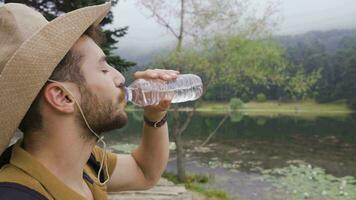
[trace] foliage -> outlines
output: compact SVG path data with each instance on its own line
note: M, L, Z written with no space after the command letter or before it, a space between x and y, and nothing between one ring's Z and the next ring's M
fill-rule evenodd
M209 190L205 188L202 186L192 183L187 183L186 185L187 189L195 191L205 195L206 196L210 198L214 198L218 200L228 200L230 199L225 192L217 190Z
M203 186L209 182L209 177L205 175L198 174L190 175L187 175L187 178L185 183L184 183L187 189L200 193L210 198L214 198L217 200L228 200L230 199L226 193L224 191L207 189L207 188ZM163 177L176 184L180 184L181 183L178 179L176 175L167 171L163 173L162 177Z
M339 31L317 32L313 32L295 37L284 37L280 39L285 47L285 57L290 63L289 71L293 74L299 70L299 74L304 74L302 77L306 75L313 76L317 79L316 83L312 88L312 92L309 92L305 95L291 94L292 98L295 96L303 98L315 98L320 102L328 102L340 99L346 99L351 105L352 99L355 99L355 93L354 93L356 82L355 83L356 72L355 60L356 50L356 30L337 30ZM310 79L305 82L299 81L302 85L292 83L289 87L300 87L299 91L303 91L303 84L310 84L316 80Z
M206 89L209 88L210 82L215 80L218 65L206 56L209 48L200 45L206 39L212 38L222 33L225 34L237 35L244 34L245 37L256 38L266 34L275 23L270 23L272 18L278 10L272 3L267 3L267 7L262 9L261 15L256 16L252 5L249 1L241 0L232 1L228 0L208 0L204 1L196 0L177 0L173 1L163 0L137 0L137 3L149 12L151 17L155 19L157 23L166 28L176 40L176 48L170 53L173 55L158 61L162 66L181 71L188 71L191 73L195 73L201 76L204 82L204 86L203 97L206 92ZM178 176L180 180L185 180L184 151L181 135L189 125L195 112L195 109L191 111L183 124L179 123L180 114L177 111L178 106L175 106L173 131L174 139L177 144L177 166ZM195 108L198 104L194 102L193 107ZM188 44L186 38L191 39ZM191 45L190 47L184 46L187 44Z
M356 199L356 181L355 177L348 176L339 178L333 176L326 173L324 169L317 167L313 167L310 165L302 165L296 166L292 165L285 168L281 168L269 170L263 170L262 173L264 174L263 179L271 182L275 186L285 191L292 196L292 199L328 199L351 200Z
M237 98L233 98L231 99L230 100L230 109L233 110L241 109L244 105L244 103L241 99Z
M288 80L285 85L284 89L287 94L289 94L289 98L293 99L294 100L304 100L308 97L313 97L312 93L313 91L313 86L317 83L320 78L320 74L319 71L314 71L309 75L308 75L302 70L298 70L297 72L290 76L289 76Z
M34 8L43 14L48 21L52 20L61 14L69 12L74 10L80 8L88 6L101 4L106 2L106 0L89 0L85 1L79 0L71 0L73 1L65 0L61 1L47 0L38 1L28 0L5 0L5 3L21 3L25 4ZM130 67L135 65L135 63L127 61L112 53L115 49L120 37L122 37L127 34L128 27L121 28L116 28L111 30L107 29L103 30L105 36L106 42L102 45L102 49L107 56L107 61L120 71L125 71ZM113 22L113 15L111 11L108 14L101 23L102 27ZM112 5L116 5L118 2L118 0L111 0Z
M265 93L267 100L282 100L286 101L291 100L315 99L319 102L323 103L330 102L341 99L346 99L350 106L352 106L353 99L356 99L355 95L356 85L356 58L356 30L345 31L315 32L293 37L274 38L270 40L276 45L280 42L283 46L279 46L281 64L285 67L280 67L279 82L274 83L270 81L260 81L263 77L263 70L256 68L257 74L254 76L235 76L235 82L241 82L244 88L227 80L233 78L234 74L232 70L229 71L230 76L221 75L225 80L220 81L219 76L214 77L215 83L211 84L204 99L208 101L222 101L227 102L231 98L237 96L246 102L255 98L258 93ZM252 58L254 51L241 51L238 52L243 59L235 64L248 66L242 61L247 58L246 53ZM226 55L233 55L226 51L220 52L223 56L219 56L219 51L212 50L216 56L216 60L220 58ZM220 62L216 61L216 70L226 71L228 67L223 67ZM237 46L241 49L246 48L241 41L239 45L231 43L231 46ZM225 48L227 42L220 42L219 46ZM257 60L265 61L260 57L256 57ZM253 40L258 44L262 40ZM253 59L248 62L253 64ZM262 76L257 76L258 74L262 74ZM255 51L262 55L259 51ZM313 37L308 36L313 34ZM243 67L240 72L243 72ZM271 48L274 48L272 44Z
M265 102L267 100L265 95L262 93L260 93L256 95L256 101L259 102Z
M335 61L337 62L336 66L338 67L339 71L338 75L339 77L337 80L336 84L335 89L334 89L337 96L340 97L347 99L350 105L353 106L356 98L356 42L356 34L355 37L345 39L344 49L340 50L336 55Z

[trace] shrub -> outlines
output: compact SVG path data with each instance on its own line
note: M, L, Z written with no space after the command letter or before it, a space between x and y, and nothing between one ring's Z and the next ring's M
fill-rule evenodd
M259 93L258 95L257 93L256 100L258 102L265 102L267 98L266 97L263 93Z
M235 110L239 109L243 107L244 103L241 99L237 98L234 98L230 99L230 108L231 110Z

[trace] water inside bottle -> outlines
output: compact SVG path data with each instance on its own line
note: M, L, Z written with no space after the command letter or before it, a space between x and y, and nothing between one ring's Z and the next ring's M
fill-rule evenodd
M177 103L189 101L193 101L199 98L203 92L203 90L202 86L198 85L199 86L194 86L190 88L176 90L172 92L174 92L174 96L172 100L172 103Z
M159 104L160 101L164 99L167 100L172 100L175 94L173 91L166 91L148 90L144 90L141 88L137 88L133 89L129 88L125 88L125 96L126 102L129 101L138 106L147 105L155 105Z
M130 101L134 104L138 106L157 105L160 101L165 100L171 100L172 103L178 103L197 100L203 93L203 85L201 80L198 76L194 75L181 75L175 80L170 81L154 80L149 80L139 79L133 82L129 87L125 88L126 94L125 92L126 101Z

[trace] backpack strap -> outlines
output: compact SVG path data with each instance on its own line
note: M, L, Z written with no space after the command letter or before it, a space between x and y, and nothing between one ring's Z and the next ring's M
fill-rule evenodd
M13 145L9 147L0 155L0 169L5 165L9 163L10 161L10 160L12 153Z
M47 198L37 191L23 185L17 183L9 182L0 182L0 199L3 200L12 200L16 199L31 200L48 200ZM11 157L12 153L13 145L9 147L0 155L0 169L4 166L10 162Z
M93 152L90 156L90 157L87 163L95 172L98 175L100 168L100 162L96 160L95 155L94 157ZM84 178L92 183L94 181L84 172L83 176ZM104 170L102 170L100 176L100 181L102 182L106 181L103 179L105 179L104 174Z
M13 200L17 199L26 200L48 200L47 198L40 193L32 189L20 184L16 183L5 182L1 182L0 185L0 199L3 200Z

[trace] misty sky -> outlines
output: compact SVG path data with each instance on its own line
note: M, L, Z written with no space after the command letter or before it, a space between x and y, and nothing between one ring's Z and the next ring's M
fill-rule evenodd
M324 30L340 28L356 28L356 0L250 0L259 5L269 1L277 1L281 2L279 15L282 19L278 30L275 31L275 34L295 34L302 33L313 30ZM119 53L124 57L130 57L130 59L134 59L151 51L170 44L175 39L168 33L166 29L160 26L151 18L147 18L147 12L138 8L135 4L136 0L120 0L118 4L113 8L114 18L114 24L111 26L118 27L129 26L128 34L120 40L119 49Z
M301 33L313 30L323 30L339 28L356 28L356 0L280 0L280 16L283 20L279 26L279 30L276 30L275 34L294 34ZM120 40L120 54L129 49L135 49L137 53L144 51L148 51L167 44L173 39L164 28L156 24L154 20L146 18L147 14L142 9L138 9L135 4L136 0L121 0L115 8L113 8L114 16L114 26L129 26L128 34ZM255 0L255 2L260 2L267 1L269 0Z

